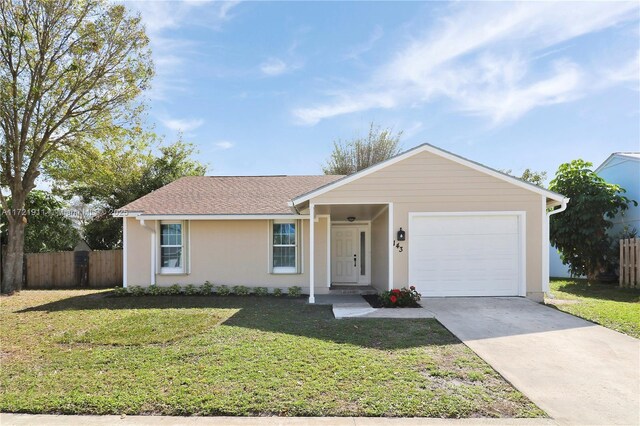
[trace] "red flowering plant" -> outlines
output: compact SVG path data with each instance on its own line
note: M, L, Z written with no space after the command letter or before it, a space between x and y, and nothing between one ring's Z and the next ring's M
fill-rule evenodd
M409 288L395 289L381 293L380 295L380 299L384 307L414 307L419 306L417 302L421 299L421 294L416 291L415 286L410 286Z

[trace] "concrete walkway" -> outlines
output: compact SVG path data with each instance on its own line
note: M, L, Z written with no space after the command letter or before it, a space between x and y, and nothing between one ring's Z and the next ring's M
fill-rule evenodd
M422 304L434 313L441 323L560 424L587 425L640 425L640 341L633 338L523 298L442 298L438 299L423 299Z
M318 295L316 298L316 304L332 305L333 314L336 319L351 318L386 318L407 319L434 318L434 313L424 308L373 308L362 296L356 295Z
M452 426L456 425L521 426L547 426L557 424L550 419L487 419L483 418L463 419L398 418L333 417L310 417L306 418L296 417L182 417L160 416L74 416L52 415L6 414L2 413L0 417L0 425L5 426L64 426L68 425L97 426L109 425L126 426L130 425L141 426L188 426L249 425L316 426L364 426L437 425Z

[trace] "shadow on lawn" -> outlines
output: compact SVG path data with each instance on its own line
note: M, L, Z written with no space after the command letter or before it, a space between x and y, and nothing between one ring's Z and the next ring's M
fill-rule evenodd
M559 286L554 290L581 297L594 299L615 301L622 302L640 302L640 289L620 288L617 284L611 283L603 283L597 282L593 283L589 283L585 280L573 279L575 280L558 280L566 283Z
M329 305L308 305L305 298L246 297L186 296L107 297L104 293L71 297L18 311L20 313L39 311L53 312L94 310L147 309L236 309L221 325L274 333L279 333L323 340L343 344L351 344L363 347L388 350L460 343L457 339L434 319L355 319L335 320Z

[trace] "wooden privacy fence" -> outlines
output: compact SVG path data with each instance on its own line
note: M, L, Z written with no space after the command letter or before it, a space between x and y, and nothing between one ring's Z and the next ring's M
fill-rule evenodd
M25 255L25 266L26 274L25 287L29 289L80 288L86 287L93 288L100 288L121 286L123 277L122 250L110 250L108 251L72 252L31 253Z
M620 287L640 288L640 239L636 238L629 239L620 239L620 262L619 281Z

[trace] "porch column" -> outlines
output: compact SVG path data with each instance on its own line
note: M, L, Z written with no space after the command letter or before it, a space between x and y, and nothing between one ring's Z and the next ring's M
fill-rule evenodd
M388 230L389 234L388 257L388 290L392 290L394 287L394 258L395 250L392 243L395 239L394 232L394 212L393 203L388 203Z
M128 231L127 224L127 218L126 214L123 218L123 263L122 261L123 267L123 288L127 288L128 282L128 275L127 271L128 267L128 248L127 235Z
M326 223L327 228L326 243L327 244L326 251L327 251L326 256L326 284L327 288L331 288L331 216L327 214L326 218L327 224Z
M309 254L310 258L309 265L309 275L310 273L309 282L310 287L309 294L309 303L313 304L315 301L314 289L315 283L315 242L315 205L311 203L309 207L310 215L310 245Z

